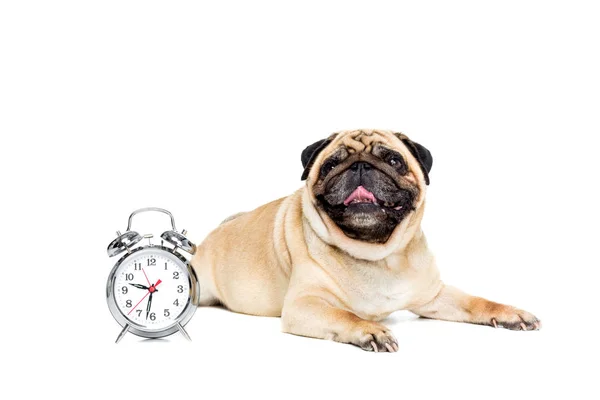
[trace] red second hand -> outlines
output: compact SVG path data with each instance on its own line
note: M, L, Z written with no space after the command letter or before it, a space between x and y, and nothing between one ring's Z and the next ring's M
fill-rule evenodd
M153 285L150 286L149 290L150 292L154 292L155 291L157 286L162 282L159 278L157 282L157 283Z
M128 315L132 313L131 312L135 310L140 303L150 294L150 291L148 291L141 300L137 303L135 307L132 308L128 314Z
M142 267L142 270L148 283L148 286L151 286L151 284L146 274L144 269Z

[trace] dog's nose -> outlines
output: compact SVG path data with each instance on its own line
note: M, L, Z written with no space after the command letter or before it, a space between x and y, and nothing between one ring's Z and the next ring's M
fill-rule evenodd
M372 167L369 163L365 162L357 162L353 164L352 164L350 168L352 171L357 172L365 172L371 169Z

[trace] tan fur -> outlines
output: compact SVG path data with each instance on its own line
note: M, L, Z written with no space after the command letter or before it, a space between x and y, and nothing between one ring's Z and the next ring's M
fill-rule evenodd
M199 247L192 261L199 278L201 289L200 305L222 304L234 311L254 315L281 316L284 332L355 344L366 350L397 351L397 343L390 331L378 322L394 311L407 309L425 317L490 325L497 324L513 329L536 329L540 323L533 315L514 308L471 296L442 283L435 261L420 227L425 205L426 187L423 174L417 162L397 135L389 131L362 130L340 132L317 158L305 186L293 194L227 220L210 234ZM408 179L417 181L421 192L413 210L400 224L386 243L378 244L364 242L348 238L316 204L312 191L321 163L340 146L346 146L349 152L368 152L375 143L382 143L400 152L408 162L410 173Z

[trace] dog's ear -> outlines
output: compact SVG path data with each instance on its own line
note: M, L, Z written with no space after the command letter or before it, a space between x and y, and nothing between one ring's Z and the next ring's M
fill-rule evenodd
M320 140L308 146L302 151L301 158L302 163L304 170L302 175L301 180L306 180L315 161L319 153L332 142L333 138L332 137Z
M414 142L404 135L402 133L397 135L400 139L408 148L411 153L417 160L423 172L426 184L428 185L430 184L429 173L431 170L433 162L433 159L430 151L419 143Z

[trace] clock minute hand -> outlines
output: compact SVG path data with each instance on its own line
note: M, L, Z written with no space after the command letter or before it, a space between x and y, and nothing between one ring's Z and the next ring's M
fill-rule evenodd
M146 311L147 311L146 315L146 319L148 319L148 316L150 312L153 294L155 291L159 291L155 288L162 282L159 278L158 280L156 283L156 284L150 286L150 288L148 288L148 293L149 291L150 295L147 305L147 307Z
M149 288L143 285L139 284L128 283L130 284L130 285L140 289L146 290L150 289Z
M152 299L153 295L153 292L150 292L150 294L147 305L146 312L146 321L148 318L148 316L150 312L151 308Z

